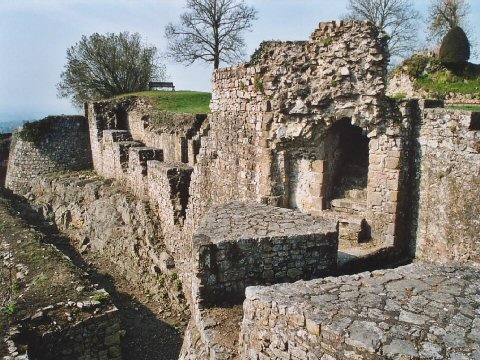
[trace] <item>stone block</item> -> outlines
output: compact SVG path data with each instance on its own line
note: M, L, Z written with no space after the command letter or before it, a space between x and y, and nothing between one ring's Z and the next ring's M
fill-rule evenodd
M384 198L381 193L377 192L368 192L367 197L367 202L368 206L380 206L382 203L384 199Z
M325 161L323 160L316 160L312 161L312 171L316 172L317 173L321 174L324 172L325 166Z
M391 170L397 169L399 168L400 160L400 158L394 157L387 157L385 163L385 167L388 169L393 169Z
M220 302L226 299L242 298L246 286L281 281L293 281L303 278L327 274L335 268L338 243L338 235L336 231L336 223L332 220L319 219L291 210L253 203L240 203L236 202L214 207L208 212L193 239L198 272L196 276L201 281L200 296L208 304ZM214 255L221 250L228 261L220 264Z

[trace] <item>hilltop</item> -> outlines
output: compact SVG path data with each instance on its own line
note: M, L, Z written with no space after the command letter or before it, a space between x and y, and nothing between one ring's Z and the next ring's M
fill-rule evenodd
M447 100L452 103L458 102L464 104L471 104L464 110L478 110L480 107L474 105L480 102L480 64L468 63L464 69L458 72L454 72L446 68L436 57L423 55L415 55L405 61L391 72L388 90L389 95L396 98L415 97L420 97L433 98Z
M210 113L209 105L211 98L211 93L206 92L202 92L182 90L183 91L145 91L141 92L124 94L116 96L115 99L119 99L131 96L137 96L144 97L150 100L154 110L163 111L167 111L177 113L191 113L195 114L200 113Z

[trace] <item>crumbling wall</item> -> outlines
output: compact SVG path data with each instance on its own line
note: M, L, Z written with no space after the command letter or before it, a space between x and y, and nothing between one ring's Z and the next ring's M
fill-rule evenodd
M202 142L199 158L199 168L195 170L192 182L194 188L191 209L192 213L203 213L210 205L235 200L253 200L279 206L294 204L306 211L322 210L321 180L313 170L317 166L312 163L322 159L319 145L327 130L336 121L349 117L354 124L370 129L383 121L384 112L383 93L385 89L385 77L388 58L385 39L372 24L355 22L341 23L322 23L307 42L272 42L266 45L257 63L241 65L215 71L212 78L213 88L210 123L211 129L209 137ZM300 186L290 185L289 179L300 179ZM297 200L290 201L292 189ZM203 195L207 192L213 195L207 200ZM214 183L210 182L211 177L218 180Z
M147 98L133 96L116 100L101 101L87 105L85 110L90 122L92 149L95 170L102 168L103 156L102 140L104 136L103 131L108 130L126 131L132 135L131 139L141 143L148 147L157 148L163 151L165 160L183 162L193 165L196 161L201 136L200 129L207 115L203 114L175 113L167 111L155 111Z
M115 263L126 279L142 286L155 296L161 297L166 290L173 303L184 310L185 300L181 291L175 284L174 274L179 272L172 257L167 250L163 241L162 227L147 202L126 192L118 182L106 181L92 174L68 173L64 175L58 174L38 178L33 182L31 190L34 198L34 205L44 217L54 222L60 230L67 233L72 239L76 240L75 245L80 252L93 251L101 253Z
M421 146L420 200L417 239L417 257L425 261L446 262L459 262L480 265L480 250L478 245L480 220L480 114L471 112L440 109L429 109L424 112L419 141Z
M24 193L28 192L31 182L40 175L59 171L92 169L92 160L87 121L83 116L52 116L41 120L40 130L31 141L23 140L20 135L22 128L18 129L13 135L11 149L6 178L5 186L17 193Z
M120 321L118 309L114 308L108 311L104 311L85 320L78 322L72 326L64 329L48 332L36 338L33 334L29 333L25 334L20 333L19 337L26 336L33 338L28 342L28 358L21 357L22 360L31 359L56 359L61 360L78 359L84 357L94 360L118 360L122 359L121 348L121 336Z

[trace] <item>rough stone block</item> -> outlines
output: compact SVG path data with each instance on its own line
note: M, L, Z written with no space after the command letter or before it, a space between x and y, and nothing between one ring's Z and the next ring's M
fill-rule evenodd
M465 335L476 332L477 323L471 317L480 310L480 304L475 299L476 285L480 270L468 267L414 264L396 269L362 273L355 275L296 282L292 284L280 284L270 287L249 287L246 292L246 299L243 306L245 315L241 327L240 357L246 356L254 351L261 358L276 358L280 352L288 358L327 359L433 358L470 358L479 348L479 338ZM286 321L281 309L286 309L289 319L298 319L302 321ZM289 339L287 349L276 339ZM261 346L263 339L269 339L268 346ZM469 304L468 311L470 315L465 316L465 304ZM462 317L461 326L453 325ZM423 338L417 334L429 334ZM443 305L437 306L439 300ZM453 296L452 291L459 295Z
M197 262L197 277L200 282L200 298L207 304L222 302L229 299L242 298L246 286L257 284L269 284L273 275L276 282L287 281L316 277L327 274L336 267L338 240L335 221L319 219L295 211L253 203L240 203L236 202L214 207L208 212L193 239Z

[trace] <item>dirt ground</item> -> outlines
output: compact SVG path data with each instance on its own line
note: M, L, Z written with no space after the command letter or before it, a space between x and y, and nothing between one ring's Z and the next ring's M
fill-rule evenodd
M183 334L188 322L188 315L174 310L167 296L154 301L140 288L133 283L125 279L111 262L100 254L91 253L79 254L70 243L68 238L59 234L53 226L42 221L37 214L33 212L23 199L0 192L0 211L13 213L18 220L15 225L2 226L1 235L11 243L16 243L20 232L37 230L44 234L42 242L54 245L70 258L88 282L99 288L105 288L111 296L112 301L119 310L122 329L126 331L122 343L123 358L129 360L178 359L183 339ZM10 198L8 211L5 197ZM0 224L5 223L0 213ZM38 307L36 303L31 307Z

